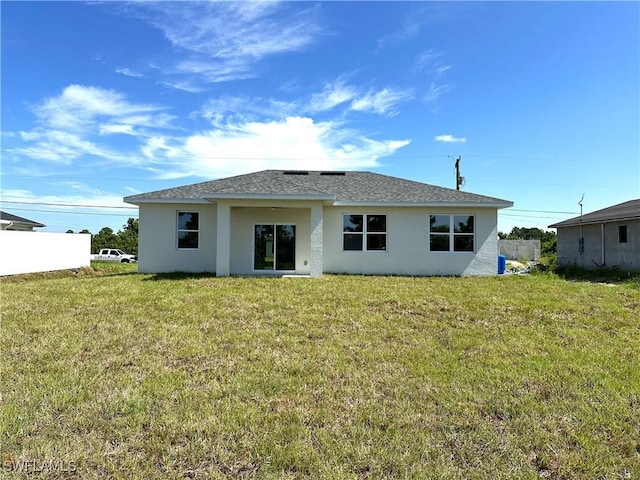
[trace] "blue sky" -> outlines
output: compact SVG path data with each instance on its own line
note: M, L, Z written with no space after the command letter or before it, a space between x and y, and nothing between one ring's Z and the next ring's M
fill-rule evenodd
M498 229L507 232L514 226L543 227L579 213L582 194L585 213L640 196L640 2L161 2L2 2L1 6L1 178L2 210L46 224L45 232L88 229L96 234L104 225L117 230L138 211L121 200L123 196L270 168L367 170L455 188L454 158L460 156L464 190L511 200L515 207L500 212Z

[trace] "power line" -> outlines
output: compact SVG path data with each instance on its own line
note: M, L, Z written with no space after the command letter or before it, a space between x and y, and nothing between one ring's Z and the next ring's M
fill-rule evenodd
M517 209L509 208L508 211L511 212L525 212L550 213L565 214L569 214L578 215L579 212L554 211L533 210L523 209Z
M517 160L544 161L567 163L584 163L584 159L580 158L570 159L564 159L556 157L521 155L498 155L465 153L465 157L488 159ZM190 159L205 158L213 160L220 160L224 159L235 160L266 160L261 156L247 156L249 157L222 155L185 155L178 156L182 159ZM42 149L29 149L23 152L15 150L21 147L1 148L0 153L26 156L31 153L40 154L68 155L68 152ZM142 154L120 153L98 154L99 153L80 152L79 156L106 158L148 159L151 158ZM393 159L401 160L408 159L443 158L442 154L425 155L421 154L417 155L394 155ZM616 164L623 165L626 163L619 160L597 160L601 164ZM280 156L272 160L300 160L300 157L286 157ZM370 156L350 157L354 160L362 160L372 158ZM307 158L304 160L322 160L326 158Z
M542 219L542 218L549 219L553 219L555 220L565 218L563 217L551 217L547 216L527 215L512 215L505 213L500 213L499 216L502 217L523 218L527 218Z
M118 209L133 210L137 210L137 207L116 206L98 205L79 204L63 203L56 203L34 202L1 200L2 203L17 204L31 205L54 206L69 207L92 208ZM540 213L563 214L572 214L577 215L579 212L557 211L540 210L522 209L517 209L509 208L508 212L525 212Z
M129 217L132 215L126 214L105 213L89 212L80 212L65 210L66 211L54 210L33 209L27 208L12 208L12 210L19 211L26 211L35 212L48 213L65 214L63 215L72 214L76 215L97 216L106 216L125 217Z
M8 201L0 198L1 203L20 204L33 205L52 206L71 207L92 208L115 209L120 209L137 210L137 207L115 206L98 205L78 204L54 203L35 202L15 201ZM13 196L8 198L14 198Z

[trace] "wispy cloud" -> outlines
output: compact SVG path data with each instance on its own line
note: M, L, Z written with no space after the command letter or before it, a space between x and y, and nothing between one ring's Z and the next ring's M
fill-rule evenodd
M466 137L457 137L450 134L446 134L442 135L438 135L434 137L434 141L448 143L466 143L467 139Z
M413 68L416 73L422 73L426 75L429 80L428 88L423 97L424 102L430 107L433 112L437 112L439 107L438 100L445 94L449 92L453 89L453 85L449 83L443 83L443 78L453 67L443 62L442 58L444 53L433 49L429 49L418 54L415 59Z
M117 67L115 70L116 72L126 76L137 78L142 78L145 76L141 73L133 70L127 67Z
M397 45L411 40L418 36L425 23L425 19L418 15L408 15L404 20L400 28L378 39L378 48L384 48Z
M158 64L162 74L168 78L162 82L168 86L194 92L196 87L215 82L252 78L258 74L258 65L261 60L274 55L302 50L314 42L323 31L312 6L303 10L283 2L261 1L257 2L141 2L127 5L126 9L130 14L142 19L162 32L171 45L188 58L175 62L169 57Z
M170 129L174 117L163 111L163 108L153 105L132 103L121 93L96 87L79 85L70 85L63 90L60 95L50 97L31 107L36 119L36 125L33 130L19 132L24 145L19 145L6 150L9 155L45 161L63 165L71 165L78 157L89 156L133 163L133 159L128 159L112 147L102 144L100 137L117 134L144 137L148 135L147 129Z
M380 115L393 116L398 113L396 107L399 103L407 101L414 97L411 91L384 88L378 92L370 91L352 102L352 108L357 111L372 112Z
M163 109L154 105L136 104L127 101L124 95L114 91L91 86L71 85L64 89L60 95L49 98L31 108L38 119L39 124L47 128L55 128L74 131L80 131L90 129L95 122L102 118L125 118L132 115L145 114L146 124L153 124L153 118L149 114ZM166 123L166 115L160 122Z
M437 111L437 102L440 97L453 89L453 86L448 84L442 84L440 85L434 82L431 82L428 90L424 96L424 101L431 106L434 111Z
M429 49L420 53L415 57L414 64L414 69L417 71L427 71L434 70L437 66L441 64L440 58L442 57L443 53L439 51L433 49Z
M355 87L347 84L345 78L341 77L334 82L326 84L323 91L312 95L309 105L310 111L314 112L325 111L350 101L355 98L358 93Z

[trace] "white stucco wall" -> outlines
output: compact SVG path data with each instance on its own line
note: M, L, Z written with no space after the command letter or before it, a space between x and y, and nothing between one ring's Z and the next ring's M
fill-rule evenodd
M229 274L253 274L253 246L254 224L296 224L296 274L318 274L320 269L319 265L312 269L318 250L322 247L322 271L333 273L420 275L493 275L497 273L497 213L495 209L400 207L357 208L323 207L321 220L319 214L321 201L271 201L268 206L257 200L233 200L230 210ZM191 272L214 272L216 268L216 204L183 205L153 204L141 204L140 209L139 272L147 273L182 271ZM430 253L428 233L429 214L475 214L475 253ZM344 213L387 214L387 252L346 252L342 250L342 217ZM200 211L200 247L196 250L177 250L176 211ZM312 245L312 219L314 224ZM312 216L313 207L318 211Z
M179 272L214 272L216 268L216 206L211 204L140 204L139 209L139 225L138 272L143 273ZM177 242L177 211L188 212L199 212L199 249L178 249Z
M310 274L310 208L286 208L280 207L276 209L266 208L238 207L232 207L231 218L231 257L230 274L254 274L253 268L254 228L255 224L292 224L296 226L296 274Z
M10 275L71 269L90 266L91 234L74 234L1 230L0 235L0 275Z
M328 207L324 209L324 272L368 274L431 275L497 275L497 256L498 252L497 229L497 211L493 209L403 207L381 208L350 208ZM444 214L475 215L475 253L461 253L429 252L429 218L430 214ZM342 251L342 230L343 214L377 214L387 214L387 252L364 252Z
M640 270L640 220L604 223L604 232L602 224L586 225L582 227L582 235L584 239L584 253L579 252L580 226L558 228L558 264L564 266L570 266L574 265L582 268L591 269L599 268L601 266L609 268L616 267L625 270ZM619 225L627 225L627 243L619 243ZM602 240L604 234L604 250Z

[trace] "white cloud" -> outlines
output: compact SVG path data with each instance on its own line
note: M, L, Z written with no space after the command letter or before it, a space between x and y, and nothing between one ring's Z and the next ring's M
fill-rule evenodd
M118 134L135 135L132 125L128 124L104 124L99 126L99 131L100 135Z
M316 123L311 118L299 117L288 117L282 121L254 122L230 124L224 129L219 128L193 135L185 139L182 144L163 138L157 138L147 144L146 153L153 156L157 165L151 168L164 178L175 178L183 176L195 176L209 178L216 178L270 168L339 169L353 169L378 166L378 158L390 155L408 144L410 140L391 140L379 141L356 135L352 132L346 131L338 124L327 122ZM161 162L164 166L158 169Z
M466 137L456 137L452 135L448 134L443 134L445 135L438 135L434 137L434 141L442 142L447 143L466 143L467 139Z
M8 150L18 168L22 159L38 160L59 165L69 165L83 161L82 167L107 164L111 168L123 166L145 169L159 178L176 178L190 176L210 178L269 168L354 169L378 166L378 160L409 144L409 140L380 140L369 138L350 128L346 119L319 122L313 118L296 114L309 108L304 102L297 104L262 98L227 97L209 100L201 109L190 116L190 121L200 117L207 120L211 126L191 134L172 126L176 119L157 106L132 103L119 93L94 87L70 86L60 96L47 99L34 108L39 120L39 126L35 130L20 132L23 143ZM350 101L349 108L386 115L392 114L394 105L407 98L407 93L386 89L356 97L356 91L337 82L324 90L323 105L340 104ZM69 118L82 119L82 125L78 126Z

